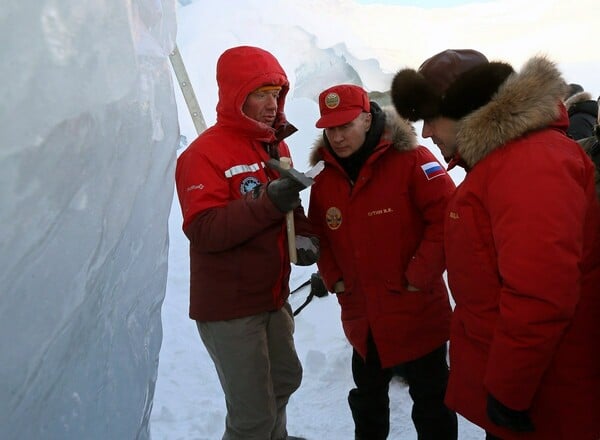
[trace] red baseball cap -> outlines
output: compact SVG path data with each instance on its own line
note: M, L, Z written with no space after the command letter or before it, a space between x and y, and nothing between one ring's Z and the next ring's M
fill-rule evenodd
M344 125L357 118L360 113L365 112L370 112L370 105L369 98L365 90L358 86L350 84L343 84L331 87L320 93L319 98L320 119L315 124L317 128L327 128Z

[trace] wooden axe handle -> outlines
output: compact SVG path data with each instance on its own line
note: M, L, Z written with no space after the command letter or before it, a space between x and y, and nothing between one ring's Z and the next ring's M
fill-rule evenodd
M294 212L290 211L286 213L286 226L288 246L289 256L290 262L296 264L297 262L297 254L295 242L295 235ZM281 157L280 160L281 167L284 169L291 169L291 159L288 157Z

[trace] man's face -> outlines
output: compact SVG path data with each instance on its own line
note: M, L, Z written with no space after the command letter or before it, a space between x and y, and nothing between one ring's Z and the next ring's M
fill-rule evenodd
M455 156L457 147L456 142L457 124L456 120L444 117L438 117L424 120L422 132L422 138L431 138L438 147L447 163Z
M269 90L267 91L256 91L249 94L246 99L242 108L243 113L250 118L272 127L276 117L278 106L279 90Z
M325 133L332 149L338 157L343 158L348 157L358 150L363 144L365 140L367 131L369 130L371 123L371 114L364 112L350 122L344 125L326 128Z

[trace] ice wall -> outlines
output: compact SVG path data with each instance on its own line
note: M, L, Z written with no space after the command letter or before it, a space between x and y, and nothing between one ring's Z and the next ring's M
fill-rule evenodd
M167 0L27 0L3 2L0 11L1 60L0 65L0 412L0 439L149 439L149 423L161 337L160 309L165 292L168 238L167 221L172 199L175 151L178 141L177 113L168 57L176 36L175 2Z

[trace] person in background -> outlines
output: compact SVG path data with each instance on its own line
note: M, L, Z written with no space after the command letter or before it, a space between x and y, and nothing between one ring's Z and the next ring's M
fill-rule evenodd
M355 440L378 440L387 438L390 428L389 384L396 366L401 365L413 401L412 418L420 440L457 439L457 417L443 403L448 375L446 344L448 339L451 311L447 289L442 277L445 267L443 248L443 220L446 204L455 187L454 183L428 149L418 145L414 129L391 109L384 111L358 85L342 84L324 90L319 97L320 118L315 125L325 130L311 153L311 163L325 162L324 170L316 177L310 195L309 218L320 239L321 255L317 265L328 290L336 293L341 309L343 329L353 348L352 373L356 387L349 392L348 400L355 426Z
M594 192L594 166L577 143L565 135L569 118L562 102L567 86L555 64L544 57L533 57L517 72L507 63L490 61L479 51L464 49L443 51L426 60L417 70L407 68L398 72L393 79L390 95L399 114L413 121L424 119L422 137L432 139L451 166L462 165L468 172L449 202L445 223L445 250L449 285L455 302L450 339L450 373L446 401L450 408L486 430L488 439L592 440L600 438L600 324L600 207Z
M567 135L576 140L590 137L594 135L594 129L598 116L598 105L597 101L593 100L591 94L587 92L578 84L571 83L569 86L564 102L568 112L569 118L569 126L567 130Z
M285 119L284 104L290 84L281 66L271 53L257 47L241 46L226 50L217 62L217 81L219 89L216 124L201 134L177 159L176 185L183 216L183 229L190 242L190 318L196 321L201 338L214 363L225 397L227 412L224 440L270 440L299 439L287 435L286 406L291 395L301 384L302 370L293 341L294 322L288 301L290 266L286 240L286 213L293 210L298 238L298 265L312 265L318 257L318 240L312 234L300 203L299 192L303 187L292 179L279 177L277 172L264 166L268 160L291 156L284 138L297 130Z
M586 152L591 159L594 164L596 168L595 180L597 195L600 200L600 115L599 113L597 122L594 128L594 131L592 136L578 140L578 142ZM600 97L597 103L600 104Z

